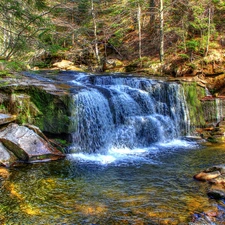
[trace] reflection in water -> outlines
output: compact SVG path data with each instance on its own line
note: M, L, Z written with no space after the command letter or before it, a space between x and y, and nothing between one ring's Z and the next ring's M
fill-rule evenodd
M80 160L75 157L62 161L40 164L28 165L23 167L11 169L9 178L2 182L0 205L0 218L1 224L175 224L186 223L190 220L193 213L202 211L212 207L213 203L209 201L206 195L206 184L194 181L192 177L196 173L205 168L215 163L222 163L225 153L222 146L214 146L201 148L191 142L190 147L186 142L187 147L157 146L162 150L158 152L155 145L155 151L138 153L136 162L134 156L120 159L107 164L103 164L97 160Z

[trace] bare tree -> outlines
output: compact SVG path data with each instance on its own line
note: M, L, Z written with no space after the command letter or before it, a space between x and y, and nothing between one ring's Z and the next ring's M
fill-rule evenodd
M163 63L164 61L164 13L163 0L160 0L160 5L159 9L160 17L160 62Z

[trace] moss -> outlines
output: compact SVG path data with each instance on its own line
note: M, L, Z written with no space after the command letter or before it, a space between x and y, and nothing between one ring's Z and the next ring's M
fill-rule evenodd
M3 103L1 104L0 105L0 113L5 113L6 111L6 107Z
M10 103L9 105L10 111L12 114L16 114L17 116L17 122L20 124L33 123L34 118L39 115L41 115L41 113L30 99L30 96L26 94L22 93L13 93L12 95L11 93Z
M66 95L55 95L51 93L49 93L44 90L39 88L31 87L29 90L29 94L31 97L31 101L35 104L42 114L36 118L35 117L34 125L38 126L42 131L59 134L62 133L71 133L70 126L70 122L69 101L69 96L65 94Z
M23 151L23 149L21 149L18 145L11 141L3 138L0 139L0 140L4 145L7 148L12 152L13 152L14 155L20 159L26 161L28 160L28 156L26 152Z
M192 83L183 83L183 87L185 92L186 99L189 111L189 114L192 128L197 127L204 127L206 122L205 123L204 113L200 99L204 97L205 95L205 89L197 85L198 84L194 82Z

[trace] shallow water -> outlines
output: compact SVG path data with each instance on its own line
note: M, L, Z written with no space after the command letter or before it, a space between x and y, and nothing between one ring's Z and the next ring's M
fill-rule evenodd
M65 160L49 163L28 165L10 170L9 178L2 182L0 204L0 224L124 224L186 224L190 221L193 213L201 212L215 205L214 201L208 199L206 194L207 184L193 180L194 174L214 164L225 163L225 147L221 145L215 145L204 147L192 142L180 141L167 144L156 144L147 149L136 149L134 153L127 149L119 150L113 149L106 155L93 155L71 154Z

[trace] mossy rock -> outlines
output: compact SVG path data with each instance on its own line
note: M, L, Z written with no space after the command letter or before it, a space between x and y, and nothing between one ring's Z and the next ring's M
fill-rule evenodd
M196 82L183 82L182 85L184 89L185 94L190 117L191 125L193 128L196 127L204 127L206 124L205 116L202 103L202 102L199 100L205 96L205 89L199 86L198 86Z
M72 129L71 131L70 120L70 110L69 112L70 96L67 94L58 94L50 93L45 90L41 88L34 87L30 87L27 93L31 96L31 100L36 106L41 113L33 122L33 124L41 129L41 130L46 132L58 134L63 133L70 133L74 131Z

